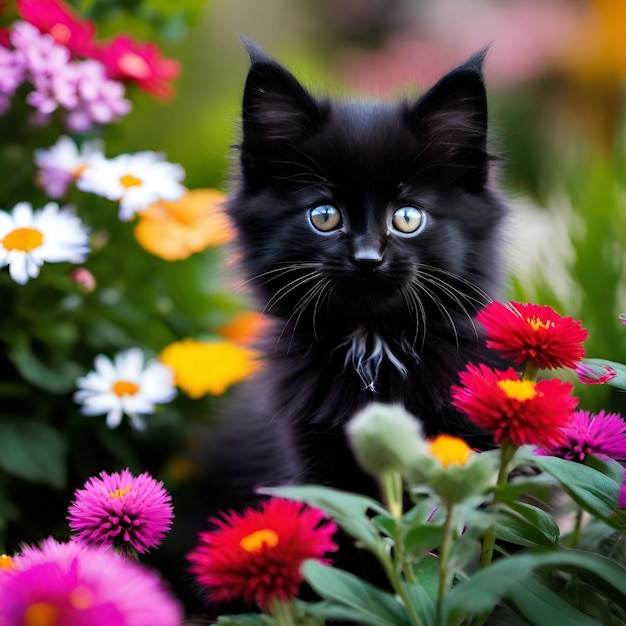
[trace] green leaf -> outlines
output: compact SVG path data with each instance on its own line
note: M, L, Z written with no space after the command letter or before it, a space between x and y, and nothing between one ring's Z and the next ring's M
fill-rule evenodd
M617 506L617 495L621 486L610 477L594 468L584 464L577 463L556 457L538 455L534 461L541 469L555 478L568 495L584 509L593 515L601 518L613 525L610 518Z
M507 603L530 624L534 626L553 626L557 624L567 624L567 626L602 626L601 624L589 616L579 611L543 584L538 577L531 575L526 577L511 589L507 598Z
M263 489L262 492L268 494L304 502L325 512L347 533L358 541L375 554L380 555L384 546L383 541L375 527L369 520L368 512L373 511L384 517L390 517L389 513L381 504L370 498L321 486L291 486Z
M457 624L465 618L473 615L489 613L504 598L514 594L516 588L532 571L544 569L559 569L576 573L582 578L594 584L596 589L610 598L619 606L626 604L626 569L611 559L588 552L559 550L561 551L536 552L525 554L518 554L504 558L479 571L468 579L458 584L449 592L444 601L444 608L448 624Z
M83 373L82 368L72 361L58 359L53 363L45 363L35 355L29 344L23 341L18 341L13 345L9 355L18 371L25 380L39 388L55 394L62 394L71 391L75 386L76 379Z
M530 547L549 547L557 545L560 533L558 525L548 513L534 506L518 502L510 504L510 509L503 509L498 512L497 520L493 527L498 538L520 545Z
M430 551L439 546L443 538L444 530L442 526L438 526L431 524L421 524L410 527L401 538L404 548L404 552L408 554L420 556Z
M363 581L351 574L322 564L313 560L307 560L302 567L302 572L305 579L322 598L332 601L349 609L349 614L355 622L372 626L409 626L410 622L406 609L391 595Z
M66 483L66 466L65 462L67 447L64 437L57 431L47 424L27 419L3 418L0 421L0 467L9 474L28 481L48 484L58 488L63 488Z

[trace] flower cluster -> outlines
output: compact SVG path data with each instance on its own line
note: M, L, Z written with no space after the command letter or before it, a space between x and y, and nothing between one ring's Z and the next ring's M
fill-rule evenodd
M107 124L127 114L132 106L125 96L125 82L132 81L141 88L159 97L168 97L173 93L169 83L179 75L179 66L175 61L162 58L158 47L153 44L140 44L127 35L119 35L109 42L103 43L96 41L96 25L79 17L71 7L60 0L18 0L17 9L23 21L14 22L8 34L8 45L0 47L0 65L2 76L0 80L0 114L10 109L11 98L21 84L27 84L29 89L26 100L35 110L35 119L39 124L48 123L55 112L62 111L66 127L73 131L86 131L96 124Z

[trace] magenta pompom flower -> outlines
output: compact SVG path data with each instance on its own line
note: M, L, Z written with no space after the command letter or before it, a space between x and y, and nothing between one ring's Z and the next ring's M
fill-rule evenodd
M27 547L12 559L11 567L0 569L0 625L9 626L177 626L181 623L182 613L178 602L171 596L155 573L106 549L86 545L80 542L60 543L48 538L38 547Z
M337 527L335 523L327 519L322 512L299 503L277 498L262 502L260 511L248 509L242 514L232 511L224 516L224 520L211 519L218 529L200 534L200 545L186 557L191 563L191 571L202 586L206 588L209 600L216 602L242 599L249 604L255 604L267 611L274 600L289 601L296 597L303 579L300 570L302 563L311 558L324 562L323 555L327 552L336 550L337 546L331 538Z
M588 455L603 458L610 458L616 460L626 460L626 423L620 414L601 411L597 414L580 410L575 412L569 425L564 429L565 441L557 446L539 449L538 453L553 456L557 456L571 461L583 462Z
M492 302L477 315L477 321L484 326L488 347L498 350L504 357L518 364L532 362L541 369L551 369L561 367L573 368L584 356L583 344L589 333L582 326L581 322L568 317L562 317L549 306L532 304L512 303L505 305L499 302Z
M497 442L509 442L514 445L534 444L549 447L563 443L565 439L564 428L569 425L578 401L571 393L574 385L554 379L535 382L528 380L521 380L516 372L511 368L506 371L493 370L482 364L478 365L469 364L464 372L460 374L461 386L452 386L452 404L469 417L472 422L492 432Z
M108 474L104 471L97 477L91 477L82 489L76 490L74 502L70 505L68 518L70 526L76 537L91 544L102 544L111 545L126 553L144 553L159 545L172 524L173 512L170 495L163 487L163 483L157 481L146 472L136 477L131 474L128 468L117 473Z

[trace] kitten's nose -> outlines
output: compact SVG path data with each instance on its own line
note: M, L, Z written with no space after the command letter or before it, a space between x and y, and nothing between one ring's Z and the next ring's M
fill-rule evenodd
M353 255L353 262L362 272L372 272L381 265L383 258L381 251L375 247L367 246L356 248Z

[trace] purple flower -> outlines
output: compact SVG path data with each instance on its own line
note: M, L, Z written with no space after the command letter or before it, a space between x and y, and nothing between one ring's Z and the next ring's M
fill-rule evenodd
M168 593L155 573L106 549L89 546L77 542L59 543L50 538L41 543L40 547L27 547L12 559L12 567L0 569L0 623L4 626L21 626L25 624L70 624L74 626L178 626L181 621L181 609L177 601Z
M566 439L565 443L549 448L538 448L537 453L545 455L557 456L572 461L583 462L588 455L619 460L626 460L626 423L620 414L601 411L597 414L580 410L575 412L571 422L564 430Z
M23 60L20 56L13 51L0 46L0 114L4 113L10 106L10 98L24 79L25 70Z
M46 33L41 33L34 25L24 22L16 22L12 27L11 42L15 49L14 53L23 67L24 76L33 88L26 96L26 102L36 109L36 121L41 124L48 122L51 115L60 108L65 114L65 122L68 128L75 131L87 131L95 124L107 124L128 113L132 104L123 97L125 89L122 83L108 78L103 64L95 60L73 61L68 49L54 40L52 36ZM0 70L4 69L0 58Z
M173 512L170 495L163 487L162 482L158 482L146 472L136 477L131 474L128 468L120 472L109 474L103 471L99 477L91 477L82 489L76 490L74 501L70 507L68 517L70 526L77 538L90 544L103 544L115 547L125 553L143 553L159 545L172 524Z

